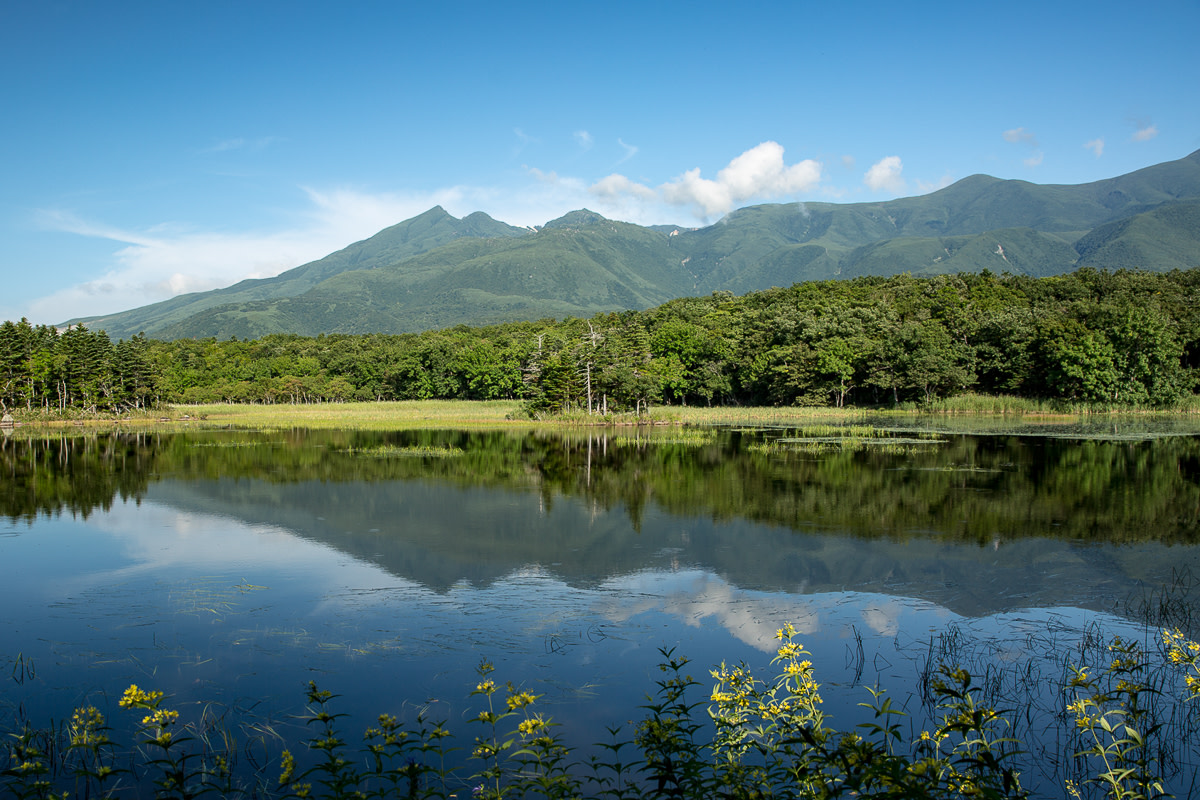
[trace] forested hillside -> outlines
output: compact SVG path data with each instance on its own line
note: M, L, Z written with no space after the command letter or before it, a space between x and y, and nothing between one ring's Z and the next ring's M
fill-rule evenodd
M524 399L531 411L643 409L650 404L881 405L943 398L965 392L1152 406L1168 405L1195 392L1200 361L1200 270L1159 273L1085 270L1045 279L986 273L924 278L901 276L804 283L738 297L726 292L674 300L648 310L393 335L273 335L254 340L150 340L140 337L113 343L105 333L78 326L59 334L54 328L7 321L0 328L0 403L6 410L118 410L159 402L212 402L305 403L376 399Z
M903 274L932 275L988 271L1038 277L1063 274L1081 267L1159 271L1200 267L1200 150L1188 157L1086 185L1043 185L976 175L926 195L872 203L795 203L752 206L732 212L716 224L696 229L669 226L649 228L612 220L586 210L574 211L535 230L512 227L478 212L458 220L439 207L321 259L269 279L243 282L217 291L190 295L83 322L123 339L142 331L155 338L257 338L270 333L405 333L447 327L649 308L673 298L724 291L742 294L806 281Z

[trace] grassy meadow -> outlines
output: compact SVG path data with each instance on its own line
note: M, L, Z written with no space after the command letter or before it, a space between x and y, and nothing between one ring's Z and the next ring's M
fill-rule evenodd
M828 406L655 406L640 416L632 413L597 415L581 411L529 418L520 400L471 401L465 400L433 400L300 404L234 404L178 405L171 408L169 420L221 426L260 427L351 428L370 430L425 428L511 426L644 425L725 426L734 425L790 426L817 423L848 424L882 416L909 419L920 416L1006 417L1016 419L1070 421L1119 415L1173 417L1200 414L1200 396L1169 410L1150 410L1134 407L1104 407L1011 397L966 394L926 405L911 403L887 409L865 407L839 408Z
M1077 423L1098 424L1117 419L1172 420L1172 426L1200 424L1200 397L1191 397L1169 409L1105 406L1011 397L967 394L927 404L907 403L890 408L811 406L656 406L639 416L632 413L597 415L581 411L529 417L521 400L428 400L293 404L220 403L191 405L180 404L121 415L70 413L27 413L15 408L16 430L29 433L48 429L125 430L172 430L180 427L269 429L284 428L380 430L514 427L639 426L730 426L803 427L815 424L842 425L890 420L909 425L916 420L956 419L955 427L973 428L977 419L980 432L996 432L988 422L1003 421L1003 427L1042 424L1069 425ZM4 428L5 435L13 435L13 428Z

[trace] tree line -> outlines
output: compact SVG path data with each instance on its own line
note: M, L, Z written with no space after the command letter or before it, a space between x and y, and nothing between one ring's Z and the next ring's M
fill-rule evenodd
M5 409L118 411L162 403L234 402L299 403L418 399L520 399L532 413L641 411L653 404L880 405L930 401L968 392L1107 404L1167 406L1195 393L1200 362L1200 269L1162 273L1084 269L1066 275L1041 278L985 273L930 277L894 276L803 283L739 296L724 292L674 300L649 310L603 313L584 319L527 321L394 335L271 335L250 341L208 339L161 341L138 336L113 343L105 333L78 326L62 331L21 321L0 324L0 403Z

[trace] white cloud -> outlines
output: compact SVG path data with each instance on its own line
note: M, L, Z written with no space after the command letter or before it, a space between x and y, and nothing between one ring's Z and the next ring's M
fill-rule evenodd
M590 133L585 130L581 130L574 132L573 136L581 148L586 150L591 148L593 144L593 139Z
M1087 149L1092 150L1098 159L1103 153L1105 143L1103 138L1098 138L1086 142L1083 146Z
M588 188L589 192L598 197L606 199L615 199L624 196L631 196L644 200L654 200L658 195L652 188L636 182L622 175L614 173L600 180Z
M697 217L708 218L729 212L738 204L753 199L772 199L813 189L821 181L822 165L814 160L805 160L790 166L786 165L783 158L784 148L776 142L769 141L760 144L736 157L726 167L719 171L715 180L702 178L699 168L690 170L674 180L659 187L660 196L669 204L677 206L691 206Z
M906 185L902 175L903 165L899 156L890 156L882 159L870 167L864 177L864 183L873 191L883 191L893 193L899 193L903 191Z
M585 188L588 195L573 206L587 206L607 216L640 224L655 224L670 221L670 212L663 204L657 190L619 174L612 174Z
M752 199L768 200L811 189L821 180L821 164L810 159L790 166L783 162L783 147L774 142L765 142L737 156L712 179L702 178L700 168L693 169L655 189L615 172L588 187L589 195L600 202L609 213L615 211L625 214L623 218L645 224L650 221L663 222L669 207L690 207L694 215L701 219L708 219L731 211L739 204Z
M1154 138L1159 134L1156 125L1151 124L1141 126L1132 136L1133 141L1141 142L1148 141Z
M1032 147L1037 147L1038 143L1036 138L1032 132L1028 131L1023 127L1016 128L1004 131L1002 135L1005 140L1011 143L1020 143L1027 144Z
M1044 154L1040 151L1023 160L1023 163L1028 167L1035 167L1040 165L1044 159Z

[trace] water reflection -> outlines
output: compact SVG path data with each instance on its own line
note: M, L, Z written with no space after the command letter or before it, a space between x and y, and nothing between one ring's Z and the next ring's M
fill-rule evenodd
M591 744L607 726L627 722L656 680L661 647L676 647L703 668L723 660L766 664L781 624L793 623L811 652L834 720L856 720L865 684L881 683L916 713L914 677L939 636L954 625L994 644L990 659L1043 659L1048 674L1067 643L1097 623L1107 632L1134 631L1125 620L1139 595L1197 567L1200 449L1191 437L1125 443L943 435L935 446L853 448L806 445L792 432L676 432L666 437L438 432L379 434L298 431L6 441L0 448L0 560L14 567L0 587L2 653L37 663L36 677L4 688L3 712L46 719L135 682L167 690L180 706L214 702L285 730L302 708L302 688L311 678L345 695L345 708L361 720L435 700L448 719L465 715L474 664L483 656L496 660L501 678L533 685L564 720L569 741Z
M599 508L586 497L559 497L549 504L536 494L481 488L462 488L421 481L385 484L277 483L221 480L200 482L165 481L148 488L146 498L178 508L214 512L258 526L281 525L299 535L379 566L384 571L441 592L462 581L484 586L534 564L576 586L593 587L613 575L698 568L723 576L741 588L804 594L855 590L918 597L971 617L1031 606L1071 605L1107 611L1146 581L1164 580L1174 569L1194 565L1198 550L1154 542L1107 547L1065 538L1014 537L998 526L995 540L987 544L948 542L931 532L903 537L853 537L813 524L799 530L739 518L715 520L698 509L685 513L643 507L634 530L625 507ZM330 512L345 507L348 515Z

